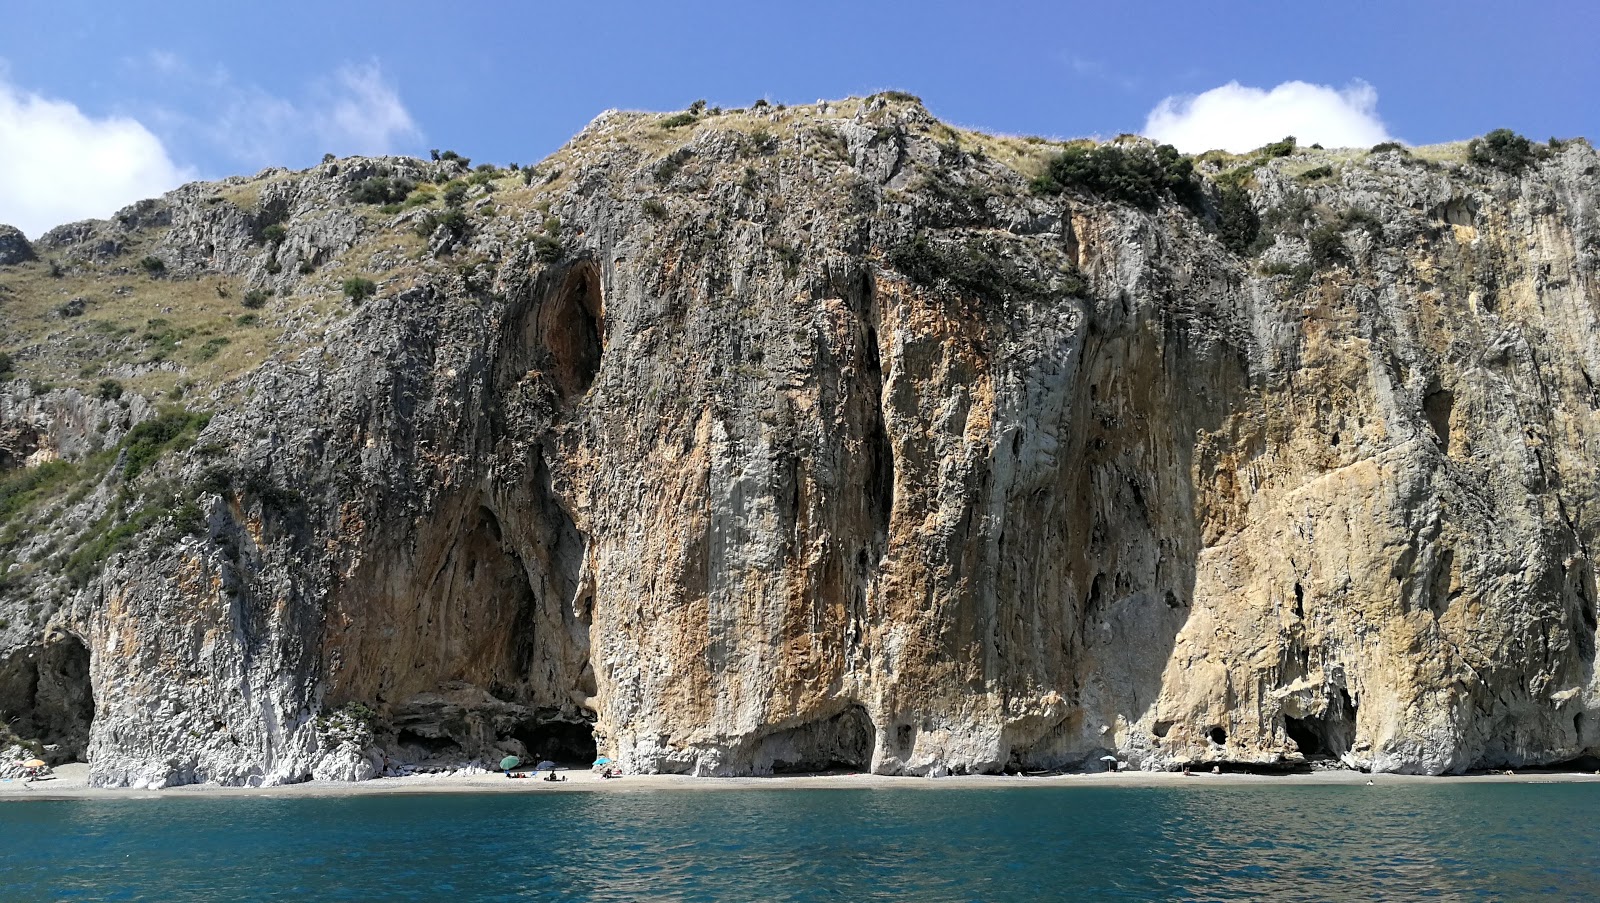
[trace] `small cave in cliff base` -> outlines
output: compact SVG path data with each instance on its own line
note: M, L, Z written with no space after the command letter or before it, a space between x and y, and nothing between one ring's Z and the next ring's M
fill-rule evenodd
M1211 742L1219 745L1225 745L1227 738L1227 733L1221 726L1214 726L1209 729L1207 733Z
M791 774L827 771L865 771L870 768L876 735L874 727L864 707L856 704L838 714L771 735L763 740L763 758L769 759L771 774ZM757 761L758 771L762 763Z
M36 741L45 747L43 757L52 764L85 760L91 724L95 709L89 673L90 652L79 638L63 631L51 631L41 644L22 647L0 661L0 718L20 739Z
M543 304L539 317L540 333L551 360L552 374L557 390L564 402L584 395L592 384L599 368L604 340L604 310L599 269L592 260L584 260L573 265L563 276L554 292Z
M523 743L529 756L535 762L546 759L566 765L579 765L587 767L596 760L598 753L592 725L586 722L575 722L559 720L526 721L512 733L515 738Z
M1347 692L1341 686L1323 714L1300 718L1284 715L1284 730L1300 752L1307 759L1338 759L1351 749L1354 743L1356 709Z

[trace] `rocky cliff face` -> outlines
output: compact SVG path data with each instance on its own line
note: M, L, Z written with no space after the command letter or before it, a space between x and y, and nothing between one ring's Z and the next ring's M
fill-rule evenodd
M950 130L901 96L679 118L609 113L533 171L469 172L462 161L350 160L185 188L101 222L62 227L0 267L11 377L0 396L0 704L16 736L89 761L100 785L364 779L386 768L523 753L577 761L599 750L635 770L721 775L838 767L906 774L1097 767L1106 754L1155 770L1187 761L1294 764L1320 758L1378 770L1432 773L1569 760L1596 752L1595 456L1600 447L1600 172L1588 144L1572 141L1519 169L1468 164L1458 148L1201 158L1197 180L1135 205L1104 184L1034 182L1059 147Z

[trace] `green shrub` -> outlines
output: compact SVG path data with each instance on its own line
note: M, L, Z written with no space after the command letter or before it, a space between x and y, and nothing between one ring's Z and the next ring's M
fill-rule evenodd
M1288 136L1280 141L1265 145L1258 152L1266 158L1280 158L1292 155L1296 149L1297 143L1295 136Z
M297 272L301 275L309 275L315 272L315 264L310 258L303 258L299 263L297 267Z
M351 195L356 202L379 205L403 202L416 186L408 179L378 176L363 180L354 186Z
M654 219L665 219L668 215L668 210L664 203L657 199L653 198L649 198L642 202L642 208L644 213L648 216Z
M1218 238L1226 248L1236 254L1243 255L1250 252L1260 233L1261 221L1251 201L1248 191L1238 181L1222 184L1219 191L1218 212Z
M1321 270L1340 263L1349 262L1342 235L1343 231L1339 223L1325 223L1312 230L1307 236L1311 264L1314 269Z
M1333 170L1331 166L1327 165L1320 165L1304 172L1299 175L1298 179L1303 182L1310 182L1328 178L1333 175Z
M558 237L546 234L535 235L531 243L535 257L540 261L546 263L553 263L559 261L566 253L564 245Z
M124 392L124 388L120 382L114 379L105 379L100 382L97 387L97 395L101 400L108 401L114 401L121 398Z
M458 154L458 153L452 150L446 150L438 155L437 159L441 161L453 161L458 162L464 167L470 168L471 160Z
M12 358L8 353L0 352L0 379L6 379L12 376L14 372L14 362Z
M670 182L685 162L694 157L694 152L688 148L684 147L676 150L669 154L658 163L653 172L654 181L658 184L664 185Z
M162 259L154 256L145 256L139 262L139 266L148 274L152 276L158 276L164 274L166 270L166 265Z
M222 348L231 343L230 339L226 337L215 337L207 340L196 352L197 360L204 361L212 360L219 353Z
M1013 263L1004 259L983 243L971 241L952 246L935 244L920 233L915 237L892 248L887 253L888 262L915 283L931 287L944 283L970 295L993 298L1041 298L1050 294L1050 287L1040 282ZM1061 289L1066 295L1081 296L1087 287L1080 274L1073 270L1062 275L1063 283Z
M237 325L244 327L248 327L256 325L259 321L258 315L252 313L239 316L235 321ZM181 397L181 391L177 397ZM175 390L178 387L174 386Z
M452 207L459 207L464 201L468 192L468 187L466 183L459 180L454 180L447 184L444 189L442 195L445 205Z
M286 229L282 224L274 223L264 228L262 233L264 240L273 245L281 244L286 239L287 233Z
M1528 138L1503 128L1492 131L1481 138L1472 139L1468 144L1468 161L1475 165L1498 169L1509 174L1516 174L1548 154L1548 150L1533 144Z
M242 305L248 309L259 309L264 306L269 297L273 294L273 290L265 290L258 288L253 288L246 291L241 300Z
M375 294L377 287L373 281L364 277L349 277L342 284L342 290L345 297L358 304Z
M1409 150L1403 145L1398 142L1388 141L1374 145L1368 153L1375 154L1389 152L1399 152L1405 155L1409 156Z
M34 467L18 469L0 476L0 519L7 518L60 487L77 472L77 465L58 459Z
M694 113L688 112L682 112L664 118L660 123L661 128L673 129L692 124L697 121L697 117Z
M1198 213L1202 203L1199 185L1194 176L1192 159L1182 155L1169 144L1150 148L1142 145L1131 148L1109 145L1069 146L1049 160L1045 174L1034 181L1034 189L1040 193L1057 194L1067 189L1079 189L1146 210L1155 210L1163 198L1171 196Z
M440 227L444 227L453 239L458 239L465 235L468 229L469 221L465 213L458 209L450 209L439 213L429 212L417 221L415 228L418 235L423 238L431 238Z
M1351 208L1342 213L1337 221L1340 232L1358 228L1363 230L1376 241L1383 239L1383 225L1380 219L1369 211L1363 208Z
M190 412L181 408L168 408L155 417L139 423L130 430L123 440L123 480L128 483L134 480L169 448L190 442L209 423L211 415L207 413Z

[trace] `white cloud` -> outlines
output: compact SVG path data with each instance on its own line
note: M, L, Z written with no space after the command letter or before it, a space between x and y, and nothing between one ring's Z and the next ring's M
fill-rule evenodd
M34 238L56 225L88 218L104 218L129 203L163 193L196 176L192 171L173 162L161 140L135 119L114 116L97 119L86 115L70 102L45 98L12 86L0 69L0 221L11 225Z
M168 105L159 110L156 117L186 139L208 145L237 164L290 166L304 164L329 151L340 155L394 153L423 137L397 92L376 62L344 65L330 75L313 80L295 97L288 97L253 84L239 83L226 68L198 69L171 54L158 52L130 62L138 69L156 76L165 88L181 96L182 111Z
M1196 153L1217 148L1240 154L1293 134L1303 146L1316 143L1329 147L1364 147L1392 139L1376 111L1378 95L1373 86L1358 80L1343 90L1291 80L1268 91L1232 82L1195 96L1176 96L1163 99L1148 116L1143 132L1147 137L1173 145L1183 152Z
M336 73L330 90L326 90L317 124L323 139L345 153L375 154L390 152L400 140L420 138L420 132L393 87L384 81L381 70L375 62L362 66L345 66Z

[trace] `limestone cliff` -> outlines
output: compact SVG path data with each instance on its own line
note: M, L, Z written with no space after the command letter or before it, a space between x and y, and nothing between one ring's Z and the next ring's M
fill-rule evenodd
M537 168L470 170L465 160L355 159L183 188L103 221L65 226L8 253L1 271L0 703L11 732L60 758L87 757L99 785L364 779L385 769L521 753L576 761L598 749L631 769L718 775L839 767L905 774L1096 767L1110 753L1150 770L1187 761L1292 764L1320 758L1377 770L1433 773L1565 761L1596 753L1596 456L1600 451L1600 158L1578 140L1499 166L1454 147L1340 152L1277 147L1259 155L1181 160L1133 140L1100 152L950 129L903 95L805 107L675 115L607 113Z

